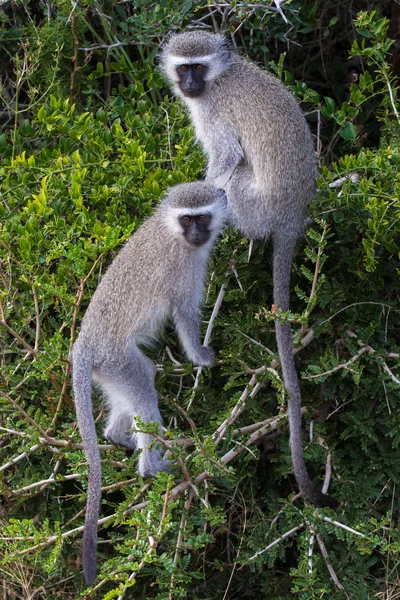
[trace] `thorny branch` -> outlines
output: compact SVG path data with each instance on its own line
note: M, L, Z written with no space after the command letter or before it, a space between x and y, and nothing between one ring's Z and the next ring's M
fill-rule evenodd
M369 344L365 344L361 339L357 339L357 344L362 348L350 359L345 363L340 363L333 368L325 372L307 376L303 376L304 379L313 379L330 375L342 369L348 369L350 365L354 363L364 354L375 354L379 356L376 351ZM400 385L400 381L394 374L388 366L386 362L382 362L382 366L385 371L397 385ZM347 335L352 338L357 338L357 336L352 330L346 330ZM399 358L400 355L396 353L389 353L385 356L389 358Z
M221 457L220 462L225 465L232 461L236 456L258 440L263 435L276 428L281 421L286 419L288 415L280 415L264 426L252 433L247 441L233 450L229 451ZM212 478L209 473L203 472L194 479L190 477L180 482L168 492L168 502L174 501L184 493L187 489L191 489L195 493L198 486L206 480ZM47 540L17 553L21 556L51 544L55 542L58 538L57 536L50 536ZM129 508L123 515L129 515L132 511L141 510L147 507L149 501L144 501ZM84 527L83 525L63 533L60 538L65 539L83 531ZM98 527L116 517L116 512L98 520ZM65 441L62 445L69 447L68 442ZM160 437L159 440L165 443Z

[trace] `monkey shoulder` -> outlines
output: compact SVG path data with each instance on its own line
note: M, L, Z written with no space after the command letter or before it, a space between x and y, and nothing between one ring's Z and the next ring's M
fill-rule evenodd
M243 58L238 56L229 69L219 78L219 85L214 86L214 94L220 98L215 104L222 107L223 113L227 116L231 114L242 121L248 119L262 121L270 120L277 116L281 118L283 114L291 120L296 122L304 120L303 114L295 97L283 83L270 73L261 67ZM221 104L221 97L224 98Z

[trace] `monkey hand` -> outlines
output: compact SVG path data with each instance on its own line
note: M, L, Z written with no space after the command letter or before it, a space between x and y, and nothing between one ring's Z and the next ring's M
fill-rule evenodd
M201 346L198 351L195 362L193 361L196 365L201 366L209 366L209 367L213 365L215 358L215 353L213 349L209 347L207 347Z

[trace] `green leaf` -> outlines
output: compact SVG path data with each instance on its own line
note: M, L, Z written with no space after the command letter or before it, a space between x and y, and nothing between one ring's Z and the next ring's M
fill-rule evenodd
M358 132L357 134L357 130L355 127L352 123L348 123L340 132L341 137L346 140L353 140L357 138Z

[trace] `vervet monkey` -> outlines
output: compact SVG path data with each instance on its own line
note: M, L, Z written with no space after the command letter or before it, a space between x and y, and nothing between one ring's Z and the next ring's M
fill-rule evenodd
M283 84L268 73L233 52L223 36L202 31L188 31L171 37L165 45L161 57L161 67L176 93L188 107L196 134L208 157L206 179L227 193L229 222L248 238L265 240L272 236L274 250L273 261L274 305L286 313L289 309L290 274L295 243L304 230L307 205L315 194L316 164L312 140L308 126L296 100ZM320 492L309 478L303 458L301 435L301 404L300 389L294 361L291 328L276 319L276 335L284 382L290 396L288 406L291 452L295 477L302 492L317 506L338 506L336 500Z
M96 578L97 523L99 515L101 495L101 463L91 401L92 379L105 394L109 410L104 436L109 440L132 449L141 449L137 470L143 476L154 476L160 471L168 470L169 462L162 459L162 453L157 446L148 447L154 439L150 434L130 432L134 419L139 416L143 422L156 422L162 425L154 383L155 365L140 349L139 345L150 345L156 341L167 319L172 319L186 355L196 365L212 366L215 354L211 348L202 346L199 340L199 306L202 300L207 263L212 247L224 222L226 211L226 198L224 192L215 188L211 183L193 182L170 188L155 213L134 233L109 267L94 294L84 316L80 332L72 351L73 374L73 387L78 423L89 467L89 475L83 543L83 566L86 582L90 585Z

